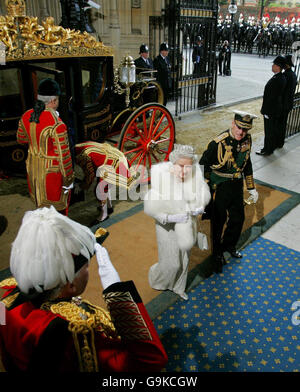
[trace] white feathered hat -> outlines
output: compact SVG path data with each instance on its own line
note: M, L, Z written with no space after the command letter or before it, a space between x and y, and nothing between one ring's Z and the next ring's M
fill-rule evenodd
M10 269L18 284L21 291L27 294L32 288L39 292L62 286L69 282L73 281L76 271L75 262L76 256L82 255L85 259L81 266L90 259L94 252L94 247L96 240L94 235L90 229L57 212L53 206L49 208L42 208L32 211L26 212L16 238L12 245L12 249L10 259Z

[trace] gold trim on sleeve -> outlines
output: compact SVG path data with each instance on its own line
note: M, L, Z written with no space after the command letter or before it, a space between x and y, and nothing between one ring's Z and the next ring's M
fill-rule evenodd
M118 332L124 339L133 340L152 340L151 334L143 318L137 305L134 301L130 293L131 292L111 292L104 295L104 300L105 300L115 326Z

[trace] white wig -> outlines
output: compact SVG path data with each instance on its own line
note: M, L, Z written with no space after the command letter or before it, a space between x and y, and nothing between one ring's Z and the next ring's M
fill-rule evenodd
M170 154L169 155L169 161L173 163L174 164L178 159L183 158L189 158L193 160L193 163L196 163L198 160L198 158L193 147L189 145L175 144L174 143L174 148Z
M86 227L57 212L53 206L49 208L41 208L34 211L30 211L26 212L23 218L22 223L16 238L12 245L12 249L10 259L10 269L17 282L21 292L28 293L32 287L38 292L45 290L50 290L64 285L68 282L72 282L75 275L75 269L74 260L72 255L83 255L88 261L94 253L95 237L93 233Z

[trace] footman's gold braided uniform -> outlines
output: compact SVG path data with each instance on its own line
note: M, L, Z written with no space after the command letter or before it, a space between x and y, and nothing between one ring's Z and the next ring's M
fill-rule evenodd
M38 208L52 205L59 211L67 209L69 194L64 192L63 186L69 186L73 181L73 171L66 126L53 109L45 109L40 116L39 123L29 122L33 109L29 109L22 117L19 123L19 128L17 134L17 139L19 143L25 143L29 145L28 156L26 163L29 190L31 198Z
M6 307L6 326L0 326L0 346L4 365L7 371L49 371L70 372L124 371L143 372L160 371L167 361L167 356L145 307L132 281L115 283L108 287L103 293L103 297L108 307L107 311L77 297L71 300L49 301L39 304L32 302L19 291L15 280L11 278L0 283L0 287L5 291L2 300Z

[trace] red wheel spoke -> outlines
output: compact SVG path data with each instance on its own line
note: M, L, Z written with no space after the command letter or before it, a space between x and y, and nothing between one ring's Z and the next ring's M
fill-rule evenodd
M141 156L136 166L137 166L137 169L139 167L142 160L146 153L147 152L143 152L141 155Z
M130 141L137 144L139 143L139 140L136 140L129 137L125 137L124 140L124 142L129 141Z
M146 112L143 112L143 118L144 130L144 134L148 136L148 133L146 119Z
M136 123L133 123L132 126L133 129L137 131L143 141L145 141L144 137L142 136L144 136L141 130L137 127Z
M124 152L124 154L125 156L129 154L130 153L132 153L138 151L142 149L142 146L138 146L140 147L137 147L131 150Z
M169 138L165 139L161 139L158 141L156 141L156 144L164 143L164 142L172 140Z
M158 123L157 123L153 132L151 136L153 137L159 128L165 116L165 114L163 114L160 119Z
M132 163L140 156L144 154L144 152L138 152L130 161L129 163L131 167L132 165Z
M170 129L170 124L169 124L161 131L160 132L160 133L154 137L155 142L169 127Z
M157 110L155 109L153 109L153 110L150 123L149 128L149 137L151 137L153 128L153 126L155 119L155 115Z

